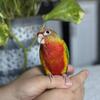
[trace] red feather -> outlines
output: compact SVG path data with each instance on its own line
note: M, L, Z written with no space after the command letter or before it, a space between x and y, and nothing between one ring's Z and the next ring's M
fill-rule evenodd
M48 70L54 75L61 75L64 68L66 66L64 60L64 45L61 43L56 41L55 43L55 41L51 42L51 41L43 45L41 45L40 49L42 52L42 57L45 63L45 68L46 66Z

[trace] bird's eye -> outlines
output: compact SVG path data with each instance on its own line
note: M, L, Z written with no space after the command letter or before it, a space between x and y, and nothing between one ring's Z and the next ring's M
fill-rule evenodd
M48 30L47 29L44 33L45 36L52 34L50 33L52 32Z

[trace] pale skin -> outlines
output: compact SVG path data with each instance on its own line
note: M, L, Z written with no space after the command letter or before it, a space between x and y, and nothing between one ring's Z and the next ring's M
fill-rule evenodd
M18 79L11 83L5 86L0 87L0 100L83 100L84 90L84 82L86 79L88 75L88 71L86 70L70 78L71 82L72 80L72 85L68 84L65 84L65 81L62 76L55 76L52 78L52 82L51 84L50 79L49 80L48 76L44 76L38 68L34 68L26 72L18 78ZM70 66L68 72L71 73L73 73L73 68L71 67Z

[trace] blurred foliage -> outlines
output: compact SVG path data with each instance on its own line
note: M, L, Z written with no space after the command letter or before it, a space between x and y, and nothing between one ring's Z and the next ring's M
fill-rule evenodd
M7 25L8 24L2 23L0 25L0 46L5 45L6 44L9 37L9 29Z
M5 45L6 44L9 37L9 30L8 26L5 22L4 20L5 18L2 14L1 12L0 14L0 46Z
M38 12L41 4L44 0L0 0L0 12L8 19L13 19L17 17L26 17L33 16L37 15ZM46 0L49 2L50 2L50 0Z
M61 1L57 3L57 4L52 11L47 14L43 16L44 20L58 20L72 22L78 24L80 23L84 16L84 12L82 8L80 6L76 0L61 0Z

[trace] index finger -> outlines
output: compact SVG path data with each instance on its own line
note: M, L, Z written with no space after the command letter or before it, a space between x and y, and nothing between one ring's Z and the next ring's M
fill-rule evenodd
M70 75L74 73L74 67L72 65L68 65L68 68L67 75Z
M40 66L35 66L37 67L34 67L28 70L23 74L26 78L30 78L34 76L41 75L43 75L42 70L41 72Z

